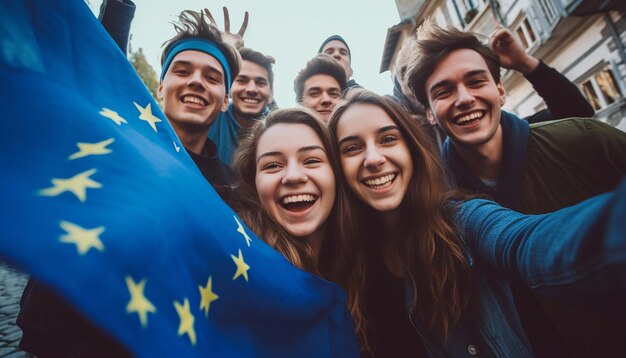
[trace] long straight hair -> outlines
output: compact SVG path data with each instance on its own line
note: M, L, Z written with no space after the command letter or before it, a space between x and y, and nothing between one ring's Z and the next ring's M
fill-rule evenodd
M440 331L446 338L449 331L459 320L462 312L469 302L469 293L471 289L471 271L454 219L454 208L451 200L458 194L451 190L434 143L420 123L412 119L408 113L394 100L363 89L356 89L349 92L347 98L336 107L329 122L329 127L333 141L334 151L338 153L337 125L348 108L358 104L369 104L381 108L395 123L404 137L412 157L413 171L407 192L399 208L401 219L400 238L378 243L398 254L398 259L413 285L413 296L412 309L428 327ZM380 237L372 237L370 227L364 228L363 224L354 229L366 240L380 240ZM362 205L361 216L355 222L372 224L363 213L374 211L359 200ZM345 182L345 177L341 174L341 180ZM380 215L373 215L379 221Z
M333 172L337 175L341 170L337 155L334 151L328 130L317 113L305 108L274 110L264 119L254 125L246 137L241 140L239 147L234 154L233 165L237 178L235 194L238 207L234 208L238 214L257 235L282 254L294 265L305 270L319 275L330 281L340 284L347 292L349 309L353 317L356 331L359 337L364 325L359 304L361 300L359 296L363 282L363 263L349 249L355 245L347 241L357 236L351 230L355 227L346 196L347 192L343 183L337 182L335 201L331 212L325 224L325 233L318 263L310 246L304 239L292 236L271 218L260 202L255 182L256 176L256 154L258 142L263 134L271 127L278 124L303 124L313 129L322 142Z

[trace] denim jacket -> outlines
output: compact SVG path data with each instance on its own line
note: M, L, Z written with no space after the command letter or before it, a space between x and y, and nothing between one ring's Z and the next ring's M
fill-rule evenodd
M523 215L486 200L470 200L459 205L457 220L459 231L469 249L468 258L474 274L474 302L464 312L459 323L450 331L446 345L441 337L427 331L414 315L409 315L414 326L422 337L427 351L433 357L526 357L534 355L521 326L509 287L509 281L513 279L520 280L530 287L536 294L560 301L582 305L603 304L604 298L617 296L626 300L626 201L626 180L616 191L592 198L577 205L544 215ZM621 321L626 319L623 306L613 308ZM407 295L412 295L412 289L407 289ZM412 302L412 298L407 296L407 302Z

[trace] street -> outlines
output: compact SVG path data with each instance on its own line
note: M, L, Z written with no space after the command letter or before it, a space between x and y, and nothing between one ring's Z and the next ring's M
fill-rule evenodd
M19 311L19 302L22 291L28 279L27 275L16 270L0 262L0 357L23 357L24 353L18 350L18 344L22 335L21 331L15 322Z

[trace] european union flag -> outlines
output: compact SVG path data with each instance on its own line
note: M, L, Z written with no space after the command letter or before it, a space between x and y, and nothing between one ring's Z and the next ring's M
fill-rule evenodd
M350 317L345 307L345 295L339 287L294 267L252 234L207 184L146 89L126 59L81 0L5 0L0 3L0 77L2 122L0 152L2 211L0 217L0 254L3 259L28 271L57 290L76 307L140 356L353 356L359 354Z

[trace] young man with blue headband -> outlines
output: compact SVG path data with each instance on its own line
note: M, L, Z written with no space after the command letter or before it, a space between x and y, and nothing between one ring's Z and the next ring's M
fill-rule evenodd
M206 138L210 127L221 112L225 111L228 106L228 92L233 80L239 72L239 56L236 50L223 42L218 30L208 24L200 12L184 11L176 25L177 35L166 43L162 56L163 68L158 93L164 112L190 156L221 197L228 203L231 198L229 187L234 181L232 170L219 160L215 144ZM20 348L36 356L81 357L132 357L131 353L111 336L83 317L53 291L34 280L30 280L22 296L20 316L17 321L23 332ZM123 50L125 43L119 44L126 38L118 36L117 42Z
M162 54L162 70L157 95L162 102L162 109L189 154L206 178L225 201L229 201L228 187L233 183L234 177L231 169L218 159L216 146L208 137L209 129L219 115L228 109L228 95L230 88L240 69L240 57L236 49L223 42L219 30L210 24L201 13L187 10L181 13L179 23L175 25L177 35L165 43L165 48Z

